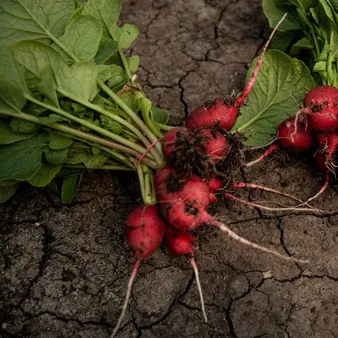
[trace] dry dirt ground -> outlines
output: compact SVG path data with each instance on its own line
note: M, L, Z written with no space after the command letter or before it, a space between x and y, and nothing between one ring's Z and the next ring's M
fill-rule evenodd
M193 273L187 261L170 256L165 248L159 250L143 264L135 283L129 308L118 337L123 338L187 337L206 338L236 337L241 338L257 337L326 338L338 337L338 208L336 187L331 187L315 204L326 211L323 215L288 212L280 213L264 212L232 202L219 204L213 211L234 230L244 237L285 254L310 259L310 264L300 265L278 259L236 243L216 230L208 229L199 235L200 246L197 258L210 322L204 324ZM109 337L117 319L134 258L124 241L123 226L126 215L141 201L135 175L118 173L87 174L76 200L68 205L62 205L57 198L47 191L24 186L11 201L0 207L1 242L0 247L0 266L1 338L21 337L62 338L74 337L93 338ZM171 109L172 123L179 124L190 110L208 99L241 90L247 66L259 50L269 32L268 25L262 13L259 0L125 0L122 21L137 24L142 32L133 52L141 57L141 81L147 93L157 105ZM304 159L286 157L282 153L243 173L243 179L249 182L261 183L295 194L305 199L313 194L320 186L319 176ZM252 193L244 197L259 200L268 199L285 203L272 195Z

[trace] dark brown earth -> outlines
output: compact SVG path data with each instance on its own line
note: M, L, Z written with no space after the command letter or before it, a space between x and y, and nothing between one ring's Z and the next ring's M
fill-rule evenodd
M133 290L130 306L118 337L122 338L143 337L147 338L164 337L234 337L327 338L338 337L338 208L336 187L331 187L314 204L326 211L323 215L289 212L261 212L235 202L221 203L216 207L216 215L242 236L283 253L310 260L310 264L300 265L280 260L232 241L217 230L209 229L199 235L200 247L197 259L203 286L209 320L207 325L203 321L194 277L187 260L170 256L166 249L159 250L142 265ZM124 241L123 224L127 215L140 200L136 175L120 173L95 173L87 174L76 200L68 205L62 205L58 199L46 191L24 186L11 201L0 207L1 240L0 249L0 276L1 337L82 338L109 337L116 322L134 260ZM188 112L208 99L241 90L247 66L258 52L269 32L267 21L263 16L259 1L195 0L124 0L122 21L137 24L142 33L132 52L141 58L140 79L147 93L156 104L171 110L173 124L180 124ZM287 157L281 153L242 173L247 182L261 183L294 194L304 199L314 194L320 186L319 176L304 159ZM275 196L253 193L249 196L243 195L256 200L271 200L288 203Z

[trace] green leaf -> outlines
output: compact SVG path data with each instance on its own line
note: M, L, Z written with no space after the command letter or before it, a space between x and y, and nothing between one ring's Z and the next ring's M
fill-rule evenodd
M0 113L6 114L12 112L18 112L22 110L26 103L26 100L23 93L28 91L24 85L23 76L21 71L16 66L12 57L11 45L3 43L0 49ZM1 15L0 18L1 21Z
M58 90L63 92L75 100L92 101L96 95L98 90L96 83L97 75L97 71L96 66L92 64L87 62L74 63L69 69L63 68L64 72L60 74Z
M66 28L65 33L58 39L67 49L70 52L77 57L80 61L89 61L94 58L98 50L101 37L102 33L102 29L99 22L94 18L89 16L81 15L74 18ZM68 55L64 52L62 50L59 46L55 44L52 46L68 59ZM71 58L70 61L74 61Z
M139 35L139 29L134 25L130 24L126 24L122 26L122 27L115 30L112 36L118 43L120 48L129 48Z
M124 84L128 82L128 79L124 69L117 65L113 64L111 65L100 65L98 66L99 74L98 76L100 80L104 82L108 81L108 86L112 88L119 86L123 86Z
M133 56L132 56L128 58L129 68L131 73L135 73L137 70L139 66L139 56L135 55Z
M110 59L110 58L117 49L118 47L118 42L112 39L108 39L110 40L106 40L101 46L96 56L95 57L95 61L97 65L103 64Z
M47 148L44 153L45 155L46 160L49 164L56 165L61 165L65 163L67 159L68 148L61 149L57 150L52 150L54 149Z
M19 180L30 180L40 168L42 164L41 164L43 152L48 148L49 140L49 136L44 133L35 134L31 139L21 141L4 146L0 146L0 180L12 179Z
M156 107L153 106L151 109L152 114L152 118L154 122L161 124L167 124L169 119L169 111L167 110Z
M84 164L88 169L95 169L100 167L108 161L109 157L104 154L100 153L98 154L92 154L85 159Z
M338 13L338 0L330 0L331 3L336 13Z
M40 126L38 124L28 121L18 118L12 118L11 122L10 123L10 127L14 133L21 134L19 133L28 134L33 134L38 130Z
M110 39L113 35L114 30L115 31L120 13L121 7L121 0L99 0L101 1L93 0L88 0L82 12L83 15L88 15L96 18L99 22L103 30L103 34L106 39Z
M292 47L290 51L290 55L295 56L299 54L300 50L305 50L303 49L310 50L314 48L314 47L311 43L307 38L302 38L302 39L296 42Z
M34 136L34 133L24 134L18 134L12 131L10 127L5 121L1 119L0 122L0 145L2 145L14 143L19 141L28 139Z
M32 186L39 187L44 187L48 185L53 179L60 170L62 166L63 165L54 165L47 163L43 163L42 165L32 178L28 181Z
M286 0L283 1L279 0L263 0L262 4L263 8L263 12L269 21L270 27L275 27L278 22L282 17L285 13L289 13L285 19L281 24L279 28L280 31L295 30L301 29L303 27L299 21L298 16L296 12L296 7Z
M329 1L323 0L319 0L319 1L323 8L328 19L329 18L336 26L337 22L336 20L337 18L338 17L336 13L334 12L333 7L330 6L328 2Z
M11 179L9 180L4 180L0 181L0 186L9 186L19 183L19 182L15 180L11 180Z
M55 76L56 88L59 92L75 100L81 100L90 101L97 95L97 88L96 81L97 71L96 66L86 61L75 63L69 67L64 60L61 55L52 48L46 45L36 41L21 41L13 46L13 54L16 61L27 69L32 74L38 78L42 78L46 68L50 68Z
M101 126L106 129L111 131L117 134L120 134L123 130L123 126L117 122L116 122L110 118L104 115L102 115L100 116L101 122Z
M73 140L69 138L54 132L50 131L49 132L50 137L49 148L53 150L58 150L70 147L72 145L73 141Z
M63 181L61 191L61 198L63 203L68 203L73 200L77 192L81 182L83 173L79 172L80 173L75 173L68 176L63 179Z
M1 181L0 184L0 203L3 203L9 200L15 193L19 185L20 184L15 184L7 186L1 186Z
M21 40L32 39L47 42L51 39L51 35L57 37L61 36L64 32L66 24L72 13L75 8L75 4L73 0L41 0L37 1L27 0L1 0L0 5L0 38L3 42L5 40L9 43L13 43Z
M327 67L327 62L325 61L318 61L320 62L316 62L313 68L314 73L315 72L326 71Z
M290 31L283 31L281 32L277 31L271 43L270 48L273 49L278 49L282 51L284 51L290 46L292 41L294 37L294 32Z
M309 70L300 60L291 58L281 51L273 50L268 50L265 56L263 64L254 86L248 98L248 104L241 109L241 114L237 119L236 123L232 131L239 131L244 133L245 139L245 144L249 146L262 146L267 144L273 140L275 136L277 126L289 116L294 115L302 104L305 94L311 89L316 86ZM255 59L247 74L247 80L254 69L257 59Z

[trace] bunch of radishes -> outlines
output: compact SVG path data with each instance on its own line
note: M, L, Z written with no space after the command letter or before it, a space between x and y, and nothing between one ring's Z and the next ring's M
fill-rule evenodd
M204 226L215 226L237 241L252 247L288 260L304 262L281 254L273 250L260 246L241 237L211 215L207 210L209 205L215 203L219 195L232 199L239 199L224 190L227 185L237 189L245 187L259 188L260 187L242 183L236 184L226 175L229 164L228 158L234 151L235 157L238 150L234 136L229 136L229 132L235 124L240 108L249 94L254 84L263 61L264 54L272 37L274 31L263 50L245 89L239 96L227 100L219 98L196 109L188 116L185 127L177 127L169 131L161 140L162 150L167 162L166 166L158 170L154 178L154 183L158 204L143 204L134 209L127 218L125 226L125 233L128 244L136 256L136 262L128 284L128 288L122 312L112 335L114 338L120 326L126 310L131 291L132 285L141 262L159 248L164 238L167 247L174 255L183 256L188 258L194 270L200 295L204 319L207 320L197 268L194 258L196 246L195 231Z
M278 128L276 141L256 160L246 164L246 166L251 166L257 163L273 152L279 147L296 152L315 150L314 155L315 160L318 166L325 174L325 183L319 192L314 196L306 201L307 202L314 199L325 190L329 182L329 172L335 176L338 142L338 88L327 85L323 85L315 88L308 92L304 99L304 106L293 116L282 122Z

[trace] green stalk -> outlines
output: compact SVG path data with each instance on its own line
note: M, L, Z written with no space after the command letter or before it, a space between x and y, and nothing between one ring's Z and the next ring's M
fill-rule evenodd
M81 141L87 141L107 147L106 152L109 148L112 155L113 151L111 149L115 149L120 151L124 153L128 153L139 159L143 155L138 152L134 150L124 146L118 143L113 142L95 135L89 134L67 126L57 123L47 124L49 123L42 123L38 117L25 113L21 111L17 113L11 112L7 112L6 115L18 118L38 124L42 125L61 132L67 133L70 138L74 138ZM159 168L155 162L145 157L144 157L142 161L149 166L154 169L158 169ZM114 152L116 158L116 152Z
M129 66L129 63L123 52L121 48L118 48L118 52L123 65L129 80L131 80L132 75L131 74Z
M97 82L100 88L108 95L109 95L120 108L125 111L125 112L140 128L148 138L151 142L155 142L157 139L155 135L149 130L145 124L134 111L109 88L106 84L99 80Z
M142 166L142 169L144 177L145 194L147 198L150 202L150 204L152 204L156 203L156 195L154 192L153 177L152 172L146 165L142 164L139 165Z
M155 122L154 122L156 126L158 126L161 130L168 131L169 131L175 128L176 127L162 124Z
M126 146L142 154L146 151L146 149L130 141L103 128L99 127L94 124L90 122L77 117L59 108L54 107L44 103L40 101L29 95L25 95L26 99L41 106L54 112L75 122L80 124L94 131Z
M133 171L133 169L127 167L115 165L103 165L100 167L94 169L97 170L97 169L104 170L109 170L116 171L114 170L127 171ZM83 165L77 165L65 164L64 167L68 168L79 169L92 170Z
M151 144L146 137L144 137L140 131L135 127L127 121L119 116L110 112L105 109L104 109L98 105L93 104L88 101L81 100L78 98L74 98L68 95L69 98L97 112L108 117L124 126L133 132L136 137L148 148ZM163 163L163 159L155 149L151 148L150 148L149 152L152 154L156 162L160 165ZM58 90L61 94L66 95L66 93L61 92L63 91Z
M147 193L147 191L145 183L145 179L144 174L142 169L143 169L141 164L137 166L137 172L139 180L141 193L143 201L146 204L151 204L151 202L152 202Z

